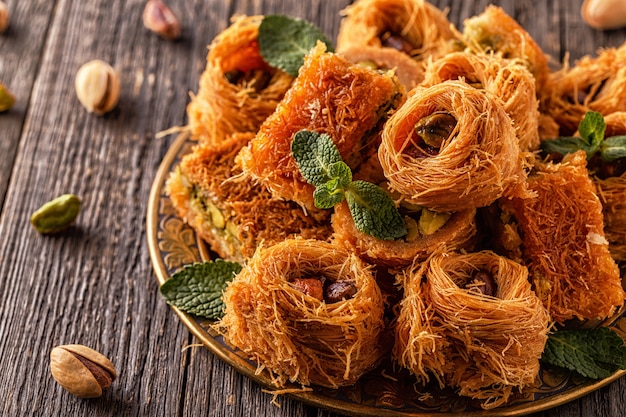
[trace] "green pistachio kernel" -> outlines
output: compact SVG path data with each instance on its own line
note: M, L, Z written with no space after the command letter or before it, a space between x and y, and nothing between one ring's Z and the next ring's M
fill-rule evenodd
M40 233L47 234L59 232L65 229L71 225L79 214L81 207L81 202L80 198L72 194L64 194L44 204L32 214L30 221L34 228Z
M436 212L429 210L423 209L419 221L419 230L422 235L431 235L433 234L446 224L446 222L450 219L451 215L450 213L442 213Z

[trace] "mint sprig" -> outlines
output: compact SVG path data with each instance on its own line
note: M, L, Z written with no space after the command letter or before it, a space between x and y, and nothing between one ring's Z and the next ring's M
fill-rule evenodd
M610 162L620 158L626 157L626 136L616 136L605 138L606 124L602 115L598 112L590 111L585 114L578 127L578 132L580 136L560 137L555 139L545 140L541 143L541 148L543 152L547 154L554 153L564 155L575 152L579 150L584 150L589 161L594 155L599 154L602 160L606 162Z
M607 378L619 369L626 369L626 347L623 340L618 334L606 327L593 329L575 330L560 330L550 335L546 344L541 360L546 363L558 366L578 373L583 376L594 379Z
M406 226L391 197L385 190L374 184L364 181L353 181L351 171L348 165L344 163L338 150L332 139L329 135L305 130L295 133L291 146L292 154L301 173L307 182L316 187L313 194L316 207L324 209L329 209L346 200L356 227L360 231L382 240L391 240L401 238L407 234Z
M318 27L305 20L281 15L268 15L264 16L259 28L258 40L260 53L265 61L273 67L281 69L294 77L298 75L299 68L303 65L304 59L319 39L326 44L327 51L333 52L333 47L331 42Z
M160 291L168 304L172 305L185 312L210 319L217 319L222 317L224 308L222 297L223 292L226 286L243 268L240 264L219 259L202 263L196 263L186 266L181 270L175 273L165 282L160 287Z
M626 136L613 136L605 139L601 147L600 156L605 162L609 162L617 159L626 157Z

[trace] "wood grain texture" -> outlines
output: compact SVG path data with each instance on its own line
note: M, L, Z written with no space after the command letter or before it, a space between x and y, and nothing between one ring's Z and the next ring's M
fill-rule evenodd
M184 27L182 40L167 42L146 30L140 22L145 0L5 0L12 12L11 30L0 37L0 78L18 97L18 104L8 113L0 114L0 301L0 416L225 416L334 417L340 414L318 409L286 397L279 398L280 408L272 404L272 396L263 392L262 387L223 363L203 347L191 346L197 342L160 297L148 253L145 228L146 203L157 168L174 138L155 139L156 132L186 124L186 106L204 68L208 43L227 26L231 15L282 13L314 21L334 40L339 26L340 12L351 0L168 0ZM599 32L586 27L579 18L580 1L535 2L504 0L496 2L520 22L558 63L569 53L570 62L603 46L616 46L626 41L626 30ZM119 378L101 399L76 400L53 381L48 370L49 352L56 344L83 343L107 355L117 367ZM87 113L76 100L73 86L76 70L86 61L97 58L110 62L120 73L123 87L118 108L101 118ZM606 387L563 406L533 415L547 417L626 416L626 380L622 378ZM29 214L46 201L68 191L82 196L84 207L75 226L58 236L40 236L29 226ZM439 0L432 3L443 9L448 7L450 20L461 28L464 19L481 12L490 1Z

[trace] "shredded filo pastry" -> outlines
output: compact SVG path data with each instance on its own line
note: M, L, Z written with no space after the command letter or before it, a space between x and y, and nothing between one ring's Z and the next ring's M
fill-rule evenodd
M343 11L344 17L340 26L337 42L337 52L345 56L353 62L374 62L379 68L394 69L407 90L415 87L423 78L424 67L428 57L438 57L444 55L449 47L449 42L456 36L445 13L429 3L422 0L363 0L350 5Z
M372 267L364 263L355 255L335 245L313 240L289 239L273 246L260 248L243 269L228 286L224 294L225 314L215 328L224 335L226 342L239 349L258 366L257 372L268 371L274 384L280 388L290 381L305 385L314 384L335 388L355 383L358 378L378 364L384 351L380 338L384 329L382 295L374 279ZM351 288L350 295L338 300L329 300L325 294L316 294L315 287L322 285L326 288L333 284Z
M403 106L392 115L384 127L382 141L378 154L385 175L389 181L390 188L400 193L408 202L438 211L459 211L486 206L504 195L522 195L525 175L522 158L514 127L501 102L485 91L474 88L462 81L448 81L426 88L416 88ZM419 126L425 133L417 136L416 132Z
M328 239L331 233L331 228L326 218L319 221L305 213L299 205L291 201L272 198L268 190L241 175L241 170L234 162L236 155L250 140L252 133L237 133L213 146L202 143L195 146L191 153L185 155L168 178L165 189L174 207L182 219L192 227L200 237L210 244L212 250L223 259L239 262L243 262L253 255L256 248L262 243L269 245L280 242L289 237L315 238L322 240Z
M585 113L591 110L599 112L605 116L626 109L626 43L617 48L605 48L598 51L598 55L594 57L587 55L578 60L573 67L566 66L561 70L551 74L551 95L546 102L544 111L553 117L560 126L560 134L564 136L573 134L576 130Z
M475 220L476 210L472 209L446 214L447 219L443 225L431 234L424 234L411 229L418 228L418 218L412 218L412 213L399 208L412 235L395 240L382 240L360 231L356 228L348 207L347 203L343 202L335 208L332 218L333 237L336 242L349 248L369 262L380 266L395 267L406 267L416 261L425 260L429 255L442 248L450 250L471 249L475 241L476 227Z
M529 70L533 75L536 81L536 91L541 101L549 94L549 72L548 59L540 47L526 30L500 7L489 4L481 14L465 19L461 40L470 51L477 53L486 53L493 52L507 59L519 59Z
M292 83L294 78L285 72L271 67L264 61L260 53L257 41L259 26L264 16L236 16L229 27L220 33L213 41L209 47L206 66L200 77L198 92L192 98L187 109L192 139L211 144L217 144L237 132L256 132L261 124L274 110Z
M378 125L387 118L388 112L400 105L404 98L404 90L391 70L383 73L353 64L337 54L326 51L325 45L319 42L306 57L296 80L276 109L263 123L258 133L240 153L238 159L245 173L268 188L274 196L296 201L312 214L316 212L313 195L314 188L302 176L291 153L292 135L304 129L328 134L337 147L343 159L352 169L356 169L368 154L375 151L379 141Z
M435 85L447 80L462 80L477 88L486 90L502 101L504 109L511 118L522 151L537 150L540 141L539 132L539 103L536 96L534 77L523 64L521 60L506 60L495 54L475 54L464 52L454 52L429 63L425 75L425 79L420 85L426 87Z
M553 320L562 324L571 319L603 319L611 316L624 302L625 296L618 267L609 251L609 243L605 237L601 203L586 167L586 156L584 150L568 155L559 163L544 163L537 161L534 172L528 178L529 189L535 194L535 198L520 199L516 198L503 202L503 206L517 220L522 241L522 254L531 274L533 288L548 310Z
M549 327L549 315L532 289L528 279L528 270L523 266L492 252L484 251L470 254L442 253L436 254L423 263L417 263L402 274L400 279L405 291L395 329L394 359L424 382L434 377L442 387L446 385L456 388L459 394L480 400L483 408L492 408L504 404L514 389L521 389L532 384L537 378L540 366L539 360L546 341Z
M618 163L612 164L608 163L608 168L599 169L591 178L596 186L598 196L602 204L605 237L609 242L609 249L612 257L618 261L626 261L626 167ZM626 111L612 113L604 117L606 124L605 137L626 135Z

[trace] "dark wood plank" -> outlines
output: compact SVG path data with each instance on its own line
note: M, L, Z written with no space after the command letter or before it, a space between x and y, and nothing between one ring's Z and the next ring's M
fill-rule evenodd
M35 0L27 2L13 0L4 0L11 15L10 25L6 32L0 35L0 81L16 96L17 102L11 110L0 114L0 175L0 209L3 204L6 191L13 167L14 159L19 143L20 136L27 114L34 82L38 72L38 67L43 55L46 44L48 31L55 2L46 0Z
M0 286L3 301L0 369L11 378L2 378L0 385L5 415L146 415L175 415L179 409L185 368L180 347L188 343L189 335L159 296L149 260L145 234L146 200L156 168L169 145L169 140L154 140L155 132L183 123L188 96L190 74L195 73L195 55L185 42L173 43L162 41L143 28L141 21L143 1L92 2L60 1L51 12L52 26L47 35L47 48L42 57L23 132L0 228L6 237L0 246L3 279ZM110 357L116 365L120 376L111 390L100 399L92 401L75 400L54 383L48 371L48 353L53 346L64 343L79 343L94 347ZM107 60L121 72L123 91L118 109L103 117L88 114L76 100L73 84L75 72L82 63L93 58ZM28 225L28 215L46 200L66 192L73 192L83 197L84 207L75 227L62 235L49 237L38 236Z

